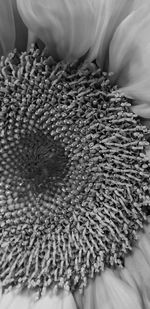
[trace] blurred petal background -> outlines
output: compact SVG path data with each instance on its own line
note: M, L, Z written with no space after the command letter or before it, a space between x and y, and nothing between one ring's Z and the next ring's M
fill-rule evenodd
M56 0L48 1L50 0L38 1L32 1L17 1L19 11L22 18L27 26L34 35L42 40L46 46L47 52L51 55L56 59L66 59L70 60L78 58L84 55L88 51L90 47L94 42L94 30L96 27L96 11L99 0L94 4L90 1L83 1L85 0L78 1L70 0L72 1ZM31 43L29 37L29 44Z
M12 5L10 5L10 1L1 1L0 4L0 52L1 56L3 53L4 55L8 53L13 47L14 49L15 39L15 27L14 16L13 12Z
M16 0L0 0L0 55L6 55L15 47L19 50L21 51L26 49L27 43L28 31L21 18L17 8Z
M38 42L40 48L45 48L45 53L52 56L57 60L64 59L70 61L83 57L87 61L91 61L96 60L98 65L103 69L114 73L112 82L117 84L126 95L134 100L133 111L144 118L150 118L150 8L150 0L144 0L44 0L0 0L0 55L6 55L14 48L23 51L30 47L31 42ZM111 271L106 272L95 280L94 284L89 285L85 293L83 304L78 293L75 297L79 307L87 309L98 308L101 301L101 308L111 308L115 309L122 308L146 308L150 308L150 303L149 299L150 291L150 230L147 229L141 239L139 245L140 254L137 252L132 259L127 259L126 264L126 269L117 274ZM32 308L67 308L72 309L77 308L72 295L69 294L62 303L59 298L48 300L46 296ZM2 297L0 301L0 308L22 308L22 298L12 298L11 292L6 298ZM144 306L139 299L138 291L139 287L143 292L144 298ZM25 296L24 300L25 304L23 308L27 308L29 298ZM143 264L140 263L142 258ZM141 259L138 257L142 255Z

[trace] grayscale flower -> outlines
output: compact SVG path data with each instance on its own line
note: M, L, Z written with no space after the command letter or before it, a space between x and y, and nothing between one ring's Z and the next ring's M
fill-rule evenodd
M137 309L149 309L150 256L149 161L149 131L137 115L149 118L149 44L148 40L150 25L149 1L137 1L99 0L73 1L27 0L9 1L0 1L0 52L2 56L0 63L0 110L1 118L0 125L1 159L0 204L0 309L28 308L35 309L48 308L89 309L110 308ZM113 71L113 75L103 71ZM36 44L31 47L32 41Z

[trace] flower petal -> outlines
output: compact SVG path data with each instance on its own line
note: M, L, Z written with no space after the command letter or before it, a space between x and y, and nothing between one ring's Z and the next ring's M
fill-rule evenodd
M146 259L146 255L140 250L136 248L135 252L134 252L133 256L130 257L126 259L125 265L132 276L138 287L142 295L143 301L145 306L149 305L150 307L150 263L148 263Z
M91 280L88 284L88 285L85 289L83 299L83 309L91 309L95 308L94 290L95 287L93 281Z
M95 3L100 2L97 0L76 0L78 1L70 0L46 0L42 1L38 0L17 0L18 9L23 20L31 32L32 32L45 43L50 55L56 58L60 59L64 58L71 59L78 58L84 55L89 49L93 43L93 34L95 30L96 24L96 7Z
M150 268L150 235L147 234L149 233L145 233L141 238L138 244L138 246L143 254L144 257L149 265ZM143 296L144 297L144 301L146 308L150 308L150 290L149 285L147 289L146 285L145 284L144 287L145 285L145 289L144 293L145 292ZM148 281L147 284L148 285Z
M79 293L76 292L75 294L75 298L77 302L79 308L88 309L100 309L98 308L105 309L112 309L111 303L108 297L108 294L106 290L105 285L103 280L102 275L98 275L94 280L90 280L88 283L87 287L85 288L83 296L79 297Z
M108 296L108 292L107 292L104 282L102 274L101 276L97 276L95 282L95 307L92 308L98 309L100 308L103 309L112 309L112 305L110 300Z
M5 309L9 308L9 307L11 304L14 298L14 294L11 290L11 292L5 294L1 294L0 299L0 309Z
M7 55L7 54L10 50L14 48L15 40L15 26L13 13L12 2L14 1L8 0L0 0L0 55Z
M52 295L52 296L47 294L47 295L43 297L33 305L32 309L77 309L75 302L75 301L72 294L71 293L63 292L62 294L58 295Z
M140 116L144 118L150 118L150 106L148 102L147 103L141 102L141 103L134 106L132 106L132 110L135 114Z
M27 296L29 295L25 295L19 294L21 295L14 295L14 298L13 298L11 303L8 308L9 309L28 309L31 303L31 299Z
M141 238L138 244L138 246L142 252L145 258L149 264L150 266L150 237L146 232Z
M94 35L94 43L90 50L88 57L88 60L92 61L93 59L97 59L97 62L99 66L103 69L103 68L105 64L107 70L107 63L108 51L109 45L115 30L122 20L127 16L131 9L134 1L130 0L119 1L117 0L99 0L99 5L97 8L97 17L96 15L97 22L96 27L96 31Z
M28 30L24 23L23 22L19 14L17 7L16 0L11 0L13 11L15 27L15 49L16 47L18 51L22 51L26 50L27 44L28 34Z
M149 89L150 81L150 43L149 39L150 27L150 1L144 1L144 5L142 5L136 9L124 19L118 27L114 35L110 45L109 56L109 70L115 73L115 77L119 82L122 91L128 96L142 102L148 102L150 99L150 93Z
M112 309L116 309L120 308L125 309L139 309L143 308L141 306L140 299L138 295L135 290L131 288L131 286L124 282L119 278L111 271L105 271L103 275L102 274L104 282L108 295L110 302L112 306Z
M138 290L136 284L129 271L125 268L121 269L119 274L120 274L121 279L126 282L133 288L138 292Z

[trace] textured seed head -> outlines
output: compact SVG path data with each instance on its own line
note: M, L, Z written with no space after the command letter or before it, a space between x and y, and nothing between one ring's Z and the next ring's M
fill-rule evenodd
M10 54L7 59L1 58L0 67L1 154L0 223L0 280L4 290L14 287L33 289L41 295L48 287L63 288L74 290L78 288L82 290L87 283L88 279L108 267L123 266L125 255L130 252L137 239L137 232L142 227L148 213L149 197L149 163L145 157L145 151L146 141L144 137L147 131L130 111L130 105L123 96L114 91L109 82L109 76L93 66L82 66L78 63L70 64L60 63L56 64L40 55L38 50L33 48L28 52L18 55L16 51Z

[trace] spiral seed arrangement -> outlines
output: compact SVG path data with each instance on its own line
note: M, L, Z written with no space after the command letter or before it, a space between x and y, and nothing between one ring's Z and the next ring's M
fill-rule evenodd
M147 144L145 137L147 130L130 111L130 103L122 96L115 91L116 87L111 87L108 74L103 73L92 64L88 66L82 66L78 63L68 64L61 62L56 64L52 60L41 55L33 46L30 51L19 55L15 50L6 59L2 58L0 65L0 100L1 122L1 165L0 248L0 279L4 292L15 286L21 289L27 288L36 291L40 297L50 286L59 289L83 290L88 281L107 267L112 268L123 265L125 255L130 252L137 239L138 231L142 228L149 210L149 173L150 165L145 156L145 148Z

